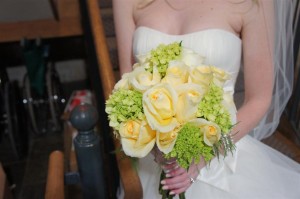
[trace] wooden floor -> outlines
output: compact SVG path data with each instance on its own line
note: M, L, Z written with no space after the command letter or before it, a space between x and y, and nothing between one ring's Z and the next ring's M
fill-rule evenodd
M299 130L297 131L294 129L292 125L287 118L286 115L283 114L279 125L275 133L271 136L263 140L264 143L279 151L288 156L294 160L300 163L300 142L299 137L297 136L297 132L299 136Z

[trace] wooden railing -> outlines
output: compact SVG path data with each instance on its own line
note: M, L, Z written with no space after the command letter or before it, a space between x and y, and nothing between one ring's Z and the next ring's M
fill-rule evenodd
M96 57L96 65L100 82L91 82L95 86L101 84L102 89L104 98L107 100L116 82L110 58L107 44L102 21L101 17L100 8L98 0L79 0L81 6L85 6L80 8L86 10L88 16L80 16L83 18L88 18L89 27L84 27L82 31L85 37L87 36L91 38L92 42L87 45L91 45ZM115 154L120 178L124 191L125 195L124 199L141 199L143 195L141 183L137 172L133 166L130 158L126 158L126 156L123 152L119 152ZM54 157L50 157L49 168L49 172L55 174L61 179L61 164L57 163L53 163L52 160L57 160L62 161L59 153L53 153ZM53 193L54 193L52 187L57 188L58 182L50 177L47 182L46 199L52 199ZM120 148L120 144L119 140L115 139L113 141L115 146L113 147L116 149ZM82 19L83 26L86 26L84 19ZM52 174L48 173L48 177ZM100 129L100 134L103 133ZM52 184L54 186L49 186Z
M50 38L64 37L73 36L77 36L82 35L82 31L80 17L78 0L60 0L56 1L55 10L59 16L59 20L54 18L44 19L40 19L29 21L3 22L0 23L0 42L18 42L23 39Z
M3 169L1 162L0 163L0 199L13 199L13 194L11 192L9 188L9 184L7 179L5 171Z
M92 32L94 40L95 49L97 58L98 58L99 74L100 77L105 99L108 98L115 84L115 79L107 45L100 12L98 0L88 0L87 3L89 12L89 16L91 23ZM136 171L133 167L131 160L128 158L124 158L125 156L123 152L116 153L117 162L119 170L120 176L121 181L125 192L125 199L139 199L143 197L142 189L139 177ZM116 139L114 140L115 148L120 148L120 141Z
M45 199L64 199L64 172L64 156L62 152L60 151L55 151L50 154L49 158L48 169L48 174L47 178L45 195Z

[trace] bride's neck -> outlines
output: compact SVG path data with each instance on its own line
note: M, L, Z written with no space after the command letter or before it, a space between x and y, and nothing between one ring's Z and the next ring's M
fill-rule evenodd
M175 10L180 11L185 9L190 5L191 5L190 1L188 0L164 0L168 5L170 7Z

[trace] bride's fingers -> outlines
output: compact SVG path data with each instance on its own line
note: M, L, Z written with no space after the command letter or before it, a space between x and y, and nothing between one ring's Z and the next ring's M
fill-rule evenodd
M191 165L188 171L188 172L184 169L180 167L179 166L178 164L174 166L173 165L169 167L170 166L165 166L163 167L165 174L166 172L166 177L171 178L169 177L173 177L184 174L184 173L188 173L186 175L190 177L195 178L198 176L199 170L198 170L196 165Z
M163 165L162 168L163 169L165 173L169 173L169 172L178 168L179 168L179 165L175 162L172 163Z
M177 195L186 191L190 186L191 185L187 185L178 189L174 189L170 190L170 194L173 195Z
M172 177L179 176L187 172L186 171L186 170L178 166L175 166L175 167L169 170L164 170L166 174L166 177L170 178Z
M192 180L190 179L196 179L198 175L198 170L196 166L192 165L191 166L188 172L184 169L183 168L179 168L172 170L168 173L166 174L167 178L162 181L163 187L165 189L167 189L173 192L175 193L173 194L178 194L183 192L187 190L190 186L192 184Z
M163 189L171 190L175 190L188 188L191 183L189 178L185 175L184 174L182 175L171 178L164 179L162 182L163 186Z
M184 192L189 188L192 183L188 177L186 176L188 175L181 175L180 177L178 176L175 177L167 180L170 181L165 183L162 188L166 190L169 190L171 195L179 194Z
M163 180L163 184L172 188L173 188L173 185L178 186L178 185L181 186L182 184L186 184L190 181L187 179L190 179L185 169L181 168L178 168L178 169L173 170L168 173L166 173L166 177L168 177Z

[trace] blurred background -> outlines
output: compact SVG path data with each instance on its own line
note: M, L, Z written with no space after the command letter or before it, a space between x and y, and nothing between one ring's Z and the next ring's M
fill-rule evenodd
M101 120L105 120L103 90L99 74L100 67L107 67L98 63L101 58L97 52L97 45L107 47L110 65L113 72L112 81L119 79L117 52L115 37L111 0L97 0L94 9L102 12L95 12L87 7L86 1L82 0L0 0L0 87L1 91L0 100L0 124L1 128L0 135L0 162L7 178L8 188L14 199L35 199L44 198L47 178L49 154L55 150L60 150L71 154L65 161L72 161L72 145L70 141L75 132L69 129L67 115L71 109L81 101L87 101L97 107ZM282 117L281 123L274 135L264 140L265 143L300 162L299 103L300 99L299 60L298 52L299 48L299 36L300 26L298 1L294 1L295 11L294 29L295 33L294 49L295 55L295 83L293 95ZM102 22L101 26L104 31L105 40L95 44L96 36L91 31L96 18L100 18ZM114 193L118 184L118 170L113 160L108 160L113 165L107 175L113 175L114 181L111 186L109 198L114 198ZM69 190L69 198L80 198L80 187ZM108 145L105 140L110 139L104 136L100 139Z

